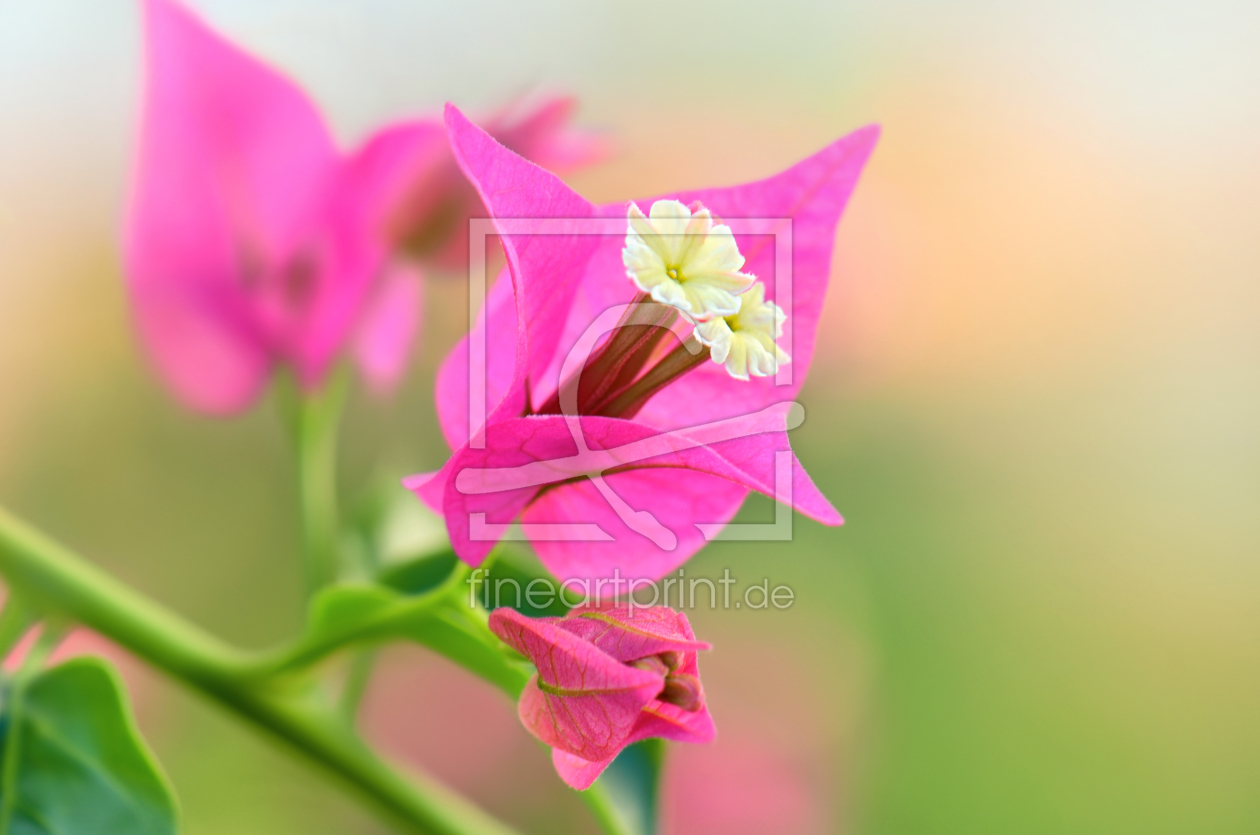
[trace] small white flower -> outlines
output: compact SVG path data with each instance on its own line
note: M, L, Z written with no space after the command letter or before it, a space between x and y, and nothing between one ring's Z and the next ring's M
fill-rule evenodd
M725 365L727 372L734 378L748 380L750 376L771 376L777 372L779 365L790 363L790 356L775 343L781 337L786 317L784 311L771 301L765 301L765 285L757 282L741 297L742 305L737 313L699 323L694 332L699 341L710 348L712 361Z
M632 202L628 209L629 226L622 255L627 274L637 287L658 302L680 308L697 321L736 314L740 309L740 295L754 284L756 277L739 272L745 261L728 226L714 223L709 210L698 204L694 213L677 200L659 200L653 204L648 217Z

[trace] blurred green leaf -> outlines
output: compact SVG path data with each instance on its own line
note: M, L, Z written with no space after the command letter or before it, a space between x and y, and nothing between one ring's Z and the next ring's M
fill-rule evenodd
M362 549L362 563L370 575L451 551L444 520L410 493L399 489L398 478L391 476L376 478L359 496L348 519L347 533Z
M431 591L439 586L450 577L458 561L454 551L448 549L440 552L386 567L378 576L378 582L385 586L408 595L416 595Z
M106 662L95 658L78 658L24 680L21 676L9 686L0 718L0 746L3 756L3 775L0 784L0 835L169 835L177 831L177 814L172 793L136 729L118 676Z
M559 592L558 584L534 558L532 565L526 555L500 547L494 553L494 560L488 564L492 585L491 598L492 602L513 608L529 617L563 616L571 608L564 603ZM549 600L542 594L529 595L530 583L537 580L545 581L546 585L538 586L538 590L549 589L556 592ZM534 605L533 601L544 602L542 606Z

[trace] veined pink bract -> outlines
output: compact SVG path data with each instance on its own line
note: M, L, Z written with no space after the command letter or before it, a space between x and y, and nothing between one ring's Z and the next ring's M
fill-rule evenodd
M732 518L750 489L776 496L777 453L789 454L792 506L827 525L843 521L792 455L786 431L796 412L791 403L807 373L828 278L836 224L878 135L877 128L859 130L776 176L745 185L668 195L634 203L641 209L665 199L702 206L716 217L769 219L791 224L792 295L786 311L785 341L791 345L793 376L790 385L777 385L772 377L735 380L720 365L703 362L627 409L561 414L554 406L566 358L595 321L615 306L640 304L643 297L625 275L621 238L582 233L587 222L626 217L626 203L594 206L566 187L557 177L509 151L449 106L446 124L458 161L501 227L510 219L540 219L551 224L547 234L510 229L502 235L509 273L495 284L470 339L485 340L487 416L484 425L469 425L469 340L460 344L442 366L436 392L440 423L454 454L440 472L413 477L404 483L445 517L455 550L468 564L477 565L491 549L503 525L519 517L530 532L561 524L588 523L598 527L603 539L538 536L532 542L544 564L561 578L661 577L693 555L706 541L698 524L722 525ZM767 236L734 234L749 271L767 281L764 293L774 299L775 254Z

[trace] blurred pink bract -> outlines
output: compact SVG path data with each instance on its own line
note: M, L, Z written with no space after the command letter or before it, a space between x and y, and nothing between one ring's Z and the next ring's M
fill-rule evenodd
M422 293L415 261L395 257L404 239L434 229L436 215L456 215L438 243L448 247L473 210L459 196L469 190L458 175L440 121L429 119L405 121L379 131L349 155L340 152L316 107L292 81L217 35L191 13L170 0L144 0L147 54L144 111L126 239L126 267L140 334L161 375L184 403L198 410L226 415L249 407L279 364L290 366L305 389L317 387L340 355L350 354L374 389L388 389L403 373L418 323ZM577 164L600 154L596 141L562 129L573 102L556 98L501 126L525 151L545 160Z
M491 631L534 663L538 671L526 687L519 702L519 717L532 734L553 748L553 762L561 778L574 789L587 789L625 746L650 737L701 743L712 741L716 733L700 687L696 652L710 647L696 640L686 616L664 606L633 611L623 607L578 607L562 618L529 618L509 608L496 609L490 616Z

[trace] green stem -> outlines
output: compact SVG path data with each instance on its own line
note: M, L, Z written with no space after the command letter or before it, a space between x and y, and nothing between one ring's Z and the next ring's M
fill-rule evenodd
M254 654L238 672L242 677L253 680L269 680L306 670L330 656L345 649L397 636L400 622L413 620L427 612L442 607L444 600L440 595L435 594L416 601L406 601L379 614L376 618L348 629L323 636L315 640L302 640L279 648Z
M6 682L4 694L7 729L21 727L25 706L25 686L30 677L30 655L26 659L12 680ZM17 765L20 761L23 733L6 733L6 743L0 756L0 768L8 783L17 771ZM8 833L18 793L5 784L0 791L0 831Z
M291 417L290 422L296 462L300 519L308 597L335 580L339 572L340 525L337 492L337 438L340 419L346 396L347 384L344 375L332 375L323 388L312 392L286 390L283 394L290 402Z
M591 787L580 794L582 798L590 809L601 829L608 835L640 835L628 826L603 783L596 781Z
M0 614L0 659L6 658L25 634L35 623L37 619L36 614L27 604L23 598L10 589L8 597Z
M627 747L583 796L604 829L610 835L656 835L658 828L660 778L665 750L664 740L651 738Z
M376 659L376 651L369 649L356 651L352 657L346 679L338 701L339 710L348 723L353 725L360 705L370 682Z
M40 633L22 663L19 676L32 676L41 669L69 632L72 624L62 617L53 617L44 621Z
M10 729L23 727L26 688L64 637L70 626L64 619L54 618L45 621L40 634L6 688L6 727ZM11 832L11 823L19 792L14 790L13 781L18 771L17 765L20 761L25 734L10 732L5 734L5 741L2 766L4 778L4 784L0 793L0 832ZM18 599L10 599L9 607L16 603Z
M512 831L458 795L418 774L409 781L387 766L343 724L305 704L281 696L264 684L240 677L254 665L251 657L193 626L0 509L0 572L6 576L14 593L20 593L38 607L63 613L105 636L239 715L338 777L412 832L446 835L508 835Z

